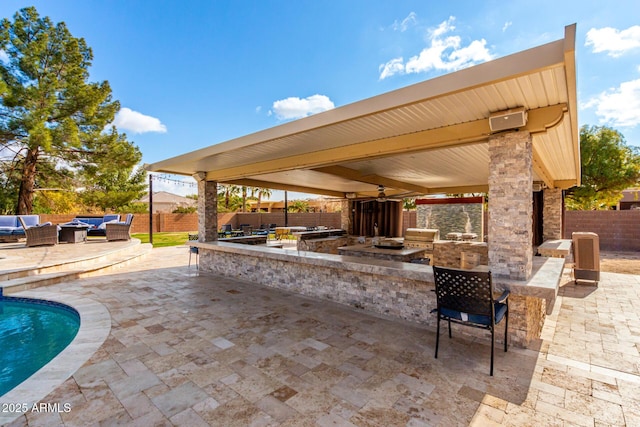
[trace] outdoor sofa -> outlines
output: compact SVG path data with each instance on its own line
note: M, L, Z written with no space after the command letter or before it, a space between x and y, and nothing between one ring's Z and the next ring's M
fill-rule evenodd
M89 226L87 233L88 236L106 236L106 223L111 222L116 222L120 221L120 214L107 214L101 217L77 217L72 220L72 223L80 223L85 224Z
M0 215L0 242L13 242L17 241L21 238L25 238L25 232L18 218L21 217L26 225L29 227L38 225L40 220L39 215Z

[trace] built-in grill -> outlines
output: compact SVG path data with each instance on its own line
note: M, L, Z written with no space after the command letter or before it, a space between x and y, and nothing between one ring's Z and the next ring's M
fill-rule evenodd
M408 228L405 233L404 242L404 247L415 248L424 248L430 251L433 251L433 242L439 239L439 229Z
M439 240L439 229L409 228L408 228L405 233L404 242L404 248L424 248L425 252L424 257L433 260L434 241Z

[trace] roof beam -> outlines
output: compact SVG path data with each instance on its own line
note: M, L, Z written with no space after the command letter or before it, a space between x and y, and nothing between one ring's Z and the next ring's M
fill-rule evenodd
M488 184L480 184L482 185L459 186L431 188L428 194L459 194L482 193L489 193L489 188Z
M554 183L554 188L564 189L568 189L575 186L579 185L579 183L576 183L576 180L555 180Z
M567 82L567 86L569 105L569 109L572 113L569 118L571 122L571 134L574 151L574 156L577 160L575 163L575 173L577 178L575 185L581 185L581 162L578 123L577 112L578 114L577 99L577 92L575 51L576 29L576 24L565 26L564 51L564 61L565 77Z
M225 184L232 184L242 186L251 187L266 188L278 190L293 191L304 193L315 194L341 198L345 198L345 193L337 191L333 191L328 189L303 186L289 185L275 182L252 179L238 179L236 180L224 181Z
M528 111L528 118L527 123L523 129L528 131L531 133L535 133L546 132L548 129L558 125L564 117L564 114L567 110L567 104L562 103L555 105Z
M327 149L223 169L208 171L207 179L223 182L258 175L298 169L311 169L359 160L385 157L397 154L461 145L485 140L490 133L489 122L488 118L479 120L382 139L363 142L341 147ZM529 110L529 122L525 128L531 132L543 132L550 123L549 117L558 118L558 111L566 108L565 104Z
M544 132L560 124L568 108L567 104L559 104L546 108L543 114L536 114L533 119L528 121L526 128L531 134ZM535 172L549 188L556 188L554 181L550 172L544 162L535 142L532 146L532 157L533 163L532 167Z
M327 166L313 169L314 171L332 175L351 180L376 185L382 185L390 188L407 190L418 193L427 193L430 189L427 187L421 186L384 177L374 174L363 175L359 171L342 166L337 165L335 166Z
M333 148L307 153L224 169L209 171L206 179L210 180L225 181L250 176L299 169L311 169L359 160L385 157L400 153L405 153L462 144L484 140L490 131L488 118L442 128L434 129L383 139L368 141L337 148Z

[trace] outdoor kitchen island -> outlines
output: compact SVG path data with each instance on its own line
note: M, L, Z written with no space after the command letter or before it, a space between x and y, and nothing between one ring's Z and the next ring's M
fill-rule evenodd
M255 245L251 246L217 241L219 242L188 242L189 246L198 247L200 256L200 274L211 273L301 294L311 297L329 300L377 314L415 322L435 328L435 317L430 311L436 307L432 267L427 265L350 256L304 251L291 251ZM519 347L529 347L538 343L547 310L553 306L564 264L564 259L535 257L532 276L528 281L494 278L495 292L510 289L509 344ZM485 331L461 327L458 333L486 338ZM497 341L503 340L501 334L497 332ZM212 275L212 287L217 285Z
M396 248L391 245L387 246L381 245L371 245L361 244L359 245L344 246L338 248L338 252L340 255L361 257L368 257L376 259L393 261L408 262L414 259L423 259L426 250L422 248L409 248L401 246Z

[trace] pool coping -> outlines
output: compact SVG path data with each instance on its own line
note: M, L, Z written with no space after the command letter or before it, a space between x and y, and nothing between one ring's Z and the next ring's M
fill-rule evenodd
M111 317L109 312L103 304L88 298L52 292L34 291L24 291L10 295L14 297L30 298L53 301L67 305L75 309L80 316L80 327L76 336L70 344L47 364L30 377L0 398L0 425L8 424L20 416L32 412L34 406L73 375L100 348L107 338L111 330ZM68 402L43 402L62 412L68 408Z

